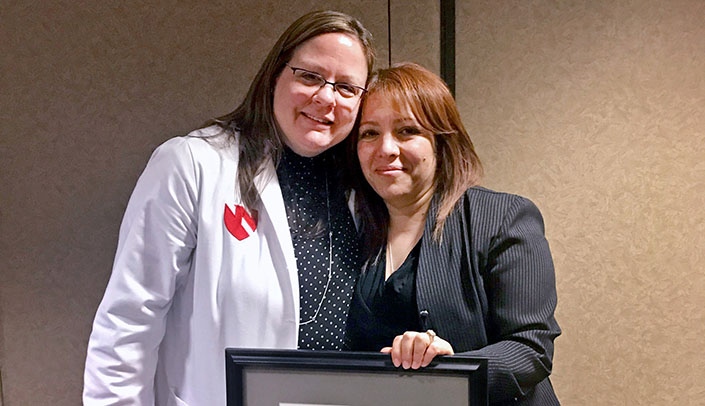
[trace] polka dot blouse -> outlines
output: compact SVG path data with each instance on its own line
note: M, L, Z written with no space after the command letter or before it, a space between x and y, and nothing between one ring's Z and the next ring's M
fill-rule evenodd
M359 249L352 217L348 209L345 193L336 177L337 166L328 152L312 158L300 157L287 147L277 168L295 253L299 277L300 309L299 349L338 350L342 348L349 305L359 269Z

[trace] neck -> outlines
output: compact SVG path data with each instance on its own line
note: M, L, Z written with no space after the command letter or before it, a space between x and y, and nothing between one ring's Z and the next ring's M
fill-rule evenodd
M430 196L429 198L416 202L417 204L401 207L394 207L388 206L389 216L390 221L387 238L387 257L386 276L387 278L404 262L411 251L421 238L424 232L426 219L430 205Z
M433 195L433 190L429 190L418 198L412 201L407 201L400 204L396 202L386 202L386 206L389 214L389 225L388 234L392 239L398 236L412 235L417 236L416 241L420 237L423 231L427 215Z

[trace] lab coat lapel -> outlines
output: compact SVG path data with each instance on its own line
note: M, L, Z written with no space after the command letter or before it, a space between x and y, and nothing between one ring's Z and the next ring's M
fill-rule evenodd
M280 186L278 180L273 162L269 160L266 165L265 169L258 174L254 180L262 201L262 205L266 211L268 216L273 224L277 241L286 264L286 269L276 269L280 276L288 280L291 288L295 321L299 321L299 289L298 274L292 239L289 229L287 216Z

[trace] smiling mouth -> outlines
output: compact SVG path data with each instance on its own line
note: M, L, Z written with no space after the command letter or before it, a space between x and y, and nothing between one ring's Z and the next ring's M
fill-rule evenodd
M393 173L402 172L404 171L403 168L399 167L386 167L382 168L378 168L375 172L382 174L389 174Z
M301 113L301 114L310 119L316 122L327 125L332 125L333 123L333 121L325 119L326 118L320 118L316 117L304 112Z

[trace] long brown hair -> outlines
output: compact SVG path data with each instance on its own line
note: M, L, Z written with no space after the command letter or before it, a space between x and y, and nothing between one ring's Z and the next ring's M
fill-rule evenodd
M346 14L334 11L315 11L304 15L291 24L279 38L262 64L243 101L233 112L209 121L206 125L217 124L232 136L237 132L239 136L238 184L244 205L249 208L254 208L260 198L253 179L263 168L263 164L271 157L276 165L279 161L284 144L283 137L274 117L273 104L273 96L277 78L298 47L307 41L319 35L330 33L343 33L348 34L359 40L366 57L369 77L374 65L375 55L370 32L356 19Z
M419 65L412 63L402 63L375 72L370 80L365 98L375 95L380 95L398 108L408 106L416 119L424 129L434 134L436 149L437 165L434 182L435 182L434 200L438 207L436 214L433 235L435 239L440 240L445 222L461 197L468 188L478 184L482 175L482 166L469 135L463 124L454 99L448 88L441 78ZM357 127L348 141L349 156L353 161L352 168L356 169L353 177L354 187L358 190L357 205L361 217L363 234L367 242L368 255L375 255L386 242L389 219L387 209L382 200L364 179L357 156L356 147L359 134Z

